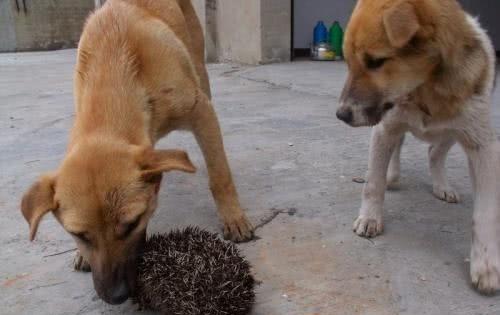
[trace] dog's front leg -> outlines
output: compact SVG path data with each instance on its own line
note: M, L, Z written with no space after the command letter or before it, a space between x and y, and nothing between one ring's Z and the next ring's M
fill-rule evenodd
M75 255L73 263L75 271L90 272L91 270L90 264L88 262L82 255L78 249Z
M224 148L219 125L215 112L210 101L207 96L200 91L199 100L193 111L193 115L190 120L191 128L203 153L206 163L209 176L211 190L217 206L219 215L224 225L224 238L237 242L246 241L253 238L253 228L246 216L240 205L236 189L234 185Z
M404 133L400 139L397 143L393 150L390 161L387 176L387 189L391 190L393 189L397 189L398 187L400 175L400 167L401 169L400 163L402 146L403 146L405 138Z
M473 225L471 255L471 277L473 285L481 292L485 294L492 294L500 289L500 203L498 179L500 175L500 161L499 144L494 142L474 148L466 148L469 160L470 170L475 193L474 202Z
M364 186L362 197L362 204L360 210L359 216L355 221L353 227L354 232L360 236L367 237L374 237L382 233L383 229L383 208L384 196L386 188L386 178L388 166L393 152L396 147L401 141L404 131L400 128L391 128L390 130L381 123L373 128L372 133L370 146L369 161L367 176L367 180Z

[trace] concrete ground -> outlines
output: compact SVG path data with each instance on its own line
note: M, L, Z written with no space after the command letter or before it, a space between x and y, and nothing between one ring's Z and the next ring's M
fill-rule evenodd
M386 193L386 234L373 240L362 239L352 234L351 225L357 213L362 186L351 179L365 175L370 129L350 129L335 119L334 112L346 72L343 63L298 62L256 67L209 65L216 107L224 132L226 147L242 202L254 224L270 221L257 230L258 240L239 246L254 267L255 276L261 283L257 288L257 300L253 314L265 315L334 314L407 315L442 314L500 314L500 297L481 297L470 288L468 276L472 198L465 158L458 146L450 153L448 168L452 183L462 195L463 202L457 205L443 203L432 196L426 158L427 147L410 137L403 151L401 190ZM50 215L41 224L36 242L28 242L28 228L18 209L22 193L40 173L56 168L63 155L73 115L72 74L75 50L44 53L0 54L0 306L0 314L136 314L138 308L130 303L119 306L107 306L96 297L90 275L72 271L72 262L74 243ZM207 174L199 150L190 134L175 133L160 143L160 147L186 148L199 170L196 175L174 173L167 175L159 207L150 225L150 232L166 232L175 227L197 225L212 231L220 231L220 226L207 185ZM494 122L500 131L499 93L497 91Z

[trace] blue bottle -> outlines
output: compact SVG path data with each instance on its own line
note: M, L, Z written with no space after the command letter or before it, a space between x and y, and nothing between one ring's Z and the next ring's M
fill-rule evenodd
M314 30L314 38L313 43L314 45L318 45L320 43L329 41L328 40L328 31L323 21L319 21L315 27Z

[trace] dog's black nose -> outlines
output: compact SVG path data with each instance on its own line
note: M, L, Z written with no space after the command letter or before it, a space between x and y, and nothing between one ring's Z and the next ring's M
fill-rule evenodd
M129 290L127 285L125 282L121 282L116 288L114 288L110 294L108 303L116 305L121 304L127 300L129 296Z
M339 109L336 114L336 115L338 119L343 121L346 123L350 123L352 122L353 116L352 110L348 109Z

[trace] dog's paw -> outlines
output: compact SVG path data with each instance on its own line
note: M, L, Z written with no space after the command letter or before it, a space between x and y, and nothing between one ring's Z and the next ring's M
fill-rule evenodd
M252 240L254 236L254 228L250 222L243 213L241 216L235 219L226 219L224 223L224 238L231 241L236 242L243 242Z
M353 225L353 231L358 235L362 237L372 238L380 235L383 231L383 225L382 221L372 218L368 218L364 216L360 215L355 221Z
M482 294L487 295L492 295L496 293L500 288L500 268L498 259L493 259L485 255L481 257L471 260L471 278L473 286Z
M436 184L433 188L433 195L437 198L446 202L451 203L456 203L460 202L460 198L458 193L453 189L449 187L437 186Z
M81 252L77 251L75 256L73 264L74 264L74 269L77 271L86 272L90 272L91 270L90 264L86 261L80 253Z

